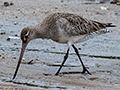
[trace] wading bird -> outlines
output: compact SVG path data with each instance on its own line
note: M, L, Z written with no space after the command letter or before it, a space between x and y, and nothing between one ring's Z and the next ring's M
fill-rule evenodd
M94 34L98 35L99 34L105 33L107 32L106 27L112 27L116 26L111 24L113 23L102 23L95 21L87 19L75 14L65 13L54 13L52 14L51 14L43 20L44 21L39 24L34 26L25 27L21 32L21 35L20 35L22 42L22 47L21 52L18 63L16 69L15 73L14 74L13 79L15 78L19 68L24 52L27 45L30 41L37 38L41 38L43 39L45 38L50 39L54 41L59 43L68 44L68 47L66 55L65 54L64 59L58 70L55 75L58 75L61 69L68 57L69 51L71 46L72 46L76 53L82 65L83 69L82 73L84 74L86 71L89 74L91 74L87 69L83 63L80 57L79 53L77 49L74 45L75 43L79 43L89 39L90 38L94 36ZM106 30L103 30L104 29Z

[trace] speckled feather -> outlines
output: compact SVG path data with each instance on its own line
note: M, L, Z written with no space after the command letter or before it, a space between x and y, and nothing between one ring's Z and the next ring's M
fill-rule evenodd
M54 28L54 25L56 28L56 22L62 18L65 18L63 19L67 21L63 22L60 22L65 25L64 28L68 26L67 25L71 26L71 30L69 30L71 33L71 35L77 35L81 34L81 35L90 33L96 31L100 30L101 29L106 27L106 24L97 22L98 21L94 21L87 19L75 14L65 13L56 13L49 15L43 22L47 24L49 26L49 30L50 28Z

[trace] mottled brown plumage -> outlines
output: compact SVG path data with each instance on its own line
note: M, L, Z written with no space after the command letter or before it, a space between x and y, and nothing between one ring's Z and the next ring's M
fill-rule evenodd
M28 32L26 31L30 31L30 36L32 37L28 39L28 42L33 39L38 38L46 38L51 39L57 42L62 43L66 43L70 41L68 40L72 37L73 39L74 35L76 37L81 36L82 38L80 38L79 38L78 42L84 41L79 39L83 39L87 40L88 39L90 38L87 38L85 39L84 37L91 34L92 33L100 30L107 27L108 25L109 24L102 23L95 21L90 20L85 18L83 18L80 16L75 14L65 13L55 13L53 14L52 14L45 18L42 23L35 26L28 27L23 29L21 33L21 38L24 42L24 38L25 34ZM33 38L31 33L34 33L34 35ZM73 41L73 44L77 42L76 40L74 43ZM25 32L26 32L26 33L22 33ZM110 27L110 24L109 25Z
M13 78L14 79L17 73L21 60L22 57L24 52L25 48L29 42L30 41L37 38L40 38L45 39L43 38L52 39L54 41L61 43L67 43L68 45L68 49L63 61L63 62L60 67L56 74L57 76L58 74L66 60L68 56L70 47L72 46L74 49L83 67L83 69L82 73L88 72L90 75L90 73L86 68L83 63L80 57L77 49L74 45L74 43L82 42L89 39L90 38L89 36L93 37L94 35L92 34L101 34L101 30L102 29L105 29L105 30L102 30L102 31L106 32L106 29L104 28L109 27L115 26L110 23L102 23L95 21L87 19L75 14L65 13L53 13L44 19L43 22L35 26L32 26L24 28L21 32L21 36L20 36L22 41L23 41L21 53L17 67Z

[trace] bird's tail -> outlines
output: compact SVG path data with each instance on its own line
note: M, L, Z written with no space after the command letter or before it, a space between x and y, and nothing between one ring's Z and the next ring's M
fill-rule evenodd
M116 27L116 25L114 25L111 23L106 23L105 26L108 27Z

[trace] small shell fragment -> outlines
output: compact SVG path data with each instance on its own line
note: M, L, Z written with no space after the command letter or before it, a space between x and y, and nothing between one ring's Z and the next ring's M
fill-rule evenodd
M14 36L10 36L7 38L14 39L20 39L20 37Z
M109 8L107 7L101 6L100 9L103 10L109 10Z
M22 58L23 61L25 61L25 58Z
M5 39L8 41L10 41L10 38Z
M117 2L117 5L120 5L120 2Z
M97 63L96 64L96 67L99 67L102 66Z

